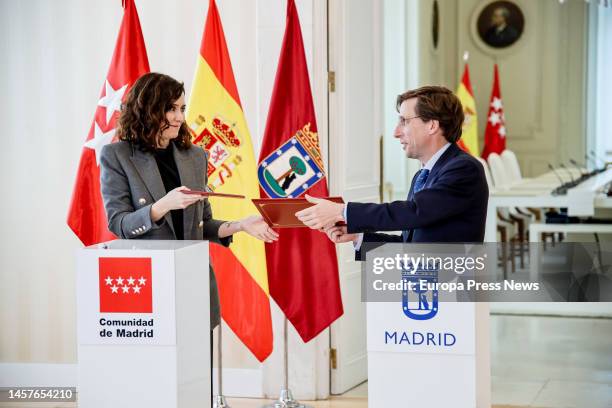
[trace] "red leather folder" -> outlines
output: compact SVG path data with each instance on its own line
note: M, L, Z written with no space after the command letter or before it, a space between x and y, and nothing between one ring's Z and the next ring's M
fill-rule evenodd
M299 211L315 205L309 202L304 198L272 199L267 199L252 199L252 201L262 216L271 227L278 228L294 228L307 227L296 218L295 213ZM343 197L320 197L338 203L344 203Z

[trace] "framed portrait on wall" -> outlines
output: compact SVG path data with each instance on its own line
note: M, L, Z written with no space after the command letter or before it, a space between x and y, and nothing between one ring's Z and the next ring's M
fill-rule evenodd
M503 50L512 47L520 41L524 33L526 23L524 14L518 2L506 0L501 1L487 1L483 3L476 12L475 17L475 31L478 42L491 50Z

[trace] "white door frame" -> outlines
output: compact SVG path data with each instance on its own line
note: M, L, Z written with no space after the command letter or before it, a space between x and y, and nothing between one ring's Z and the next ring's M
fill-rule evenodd
M380 202L380 148L379 139L382 134L382 51L382 0L332 0L329 5L329 69L335 73L335 92L329 92L329 148L331 160L329 169L331 193L344 196L345 201ZM354 261L354 251L351 244L338 245L339 271L345 314L332 325L330 336L331 348L335 350L337 368L331 370L331 394L340 394L357 385L367 379L367 363L365 315L365 305L361 300L361 264Z

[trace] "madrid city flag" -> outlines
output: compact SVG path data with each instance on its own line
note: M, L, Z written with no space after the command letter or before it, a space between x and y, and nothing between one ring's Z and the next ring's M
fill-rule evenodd
M150 70L144 41L134 0L124 0L124 14L111 63L99 99L92 124L83 147L70 206L67 222L72 230L86 246L117 238L107 229L107 221L100 190L99 154L104 146L114 140L116 122L122 101L128 90L139 77Z
M247 196L245 200L211 199L211 205L215 219L234 220L258 213L250 199L260 197L256 173L256 164L251 139L242 108L219 14L214 0L210 0L207 17L186 117L193 134L193 143L200 146L208 152L208 187L218 193L233 193ZM260 362L272 352L273 342L271 316L264 244L249 235L240 233L234 236L232 245L228 248L213 244L210 247L210 254L218 285L222 318Z
M260 154L258 175L263 195L273 198L296 198L306 193L315 197L329 196L319 143L315 114L299 20L294 0L288 0L286 26ZM313 338L343 314L335 247L323 233L306 228L285 228L280 231L279 240L266 246L270 293L305 342Z
M478 143L478 129L476 107L474 96L470 80L468 64L466 62L462 79L457 90L456 94L460 101L463 107L464 117L464 122L462 126L462 136L458 143L458 146L467 152L474 156L478 156L479 152Z

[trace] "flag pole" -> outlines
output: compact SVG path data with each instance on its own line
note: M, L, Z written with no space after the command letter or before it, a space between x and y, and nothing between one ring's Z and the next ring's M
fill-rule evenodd
M283 333L284 339L283 362L283 383L280 394L279 399L273 403L264 405L262 408L313 408L301 403L293 398L292 392L289 388L288 358L288 321L287 317L284 317L284 322Z
M286 316L284 319L284 352L283 350L284 356L283 358L284 362L284 368L283 389L285 390L289 390L288 371L288 320Z
M213 405L214 408L231 408L227 402L223 394L222 383L222 321L220 321L218 326L217 355L217 367L218 389L218 394Z

